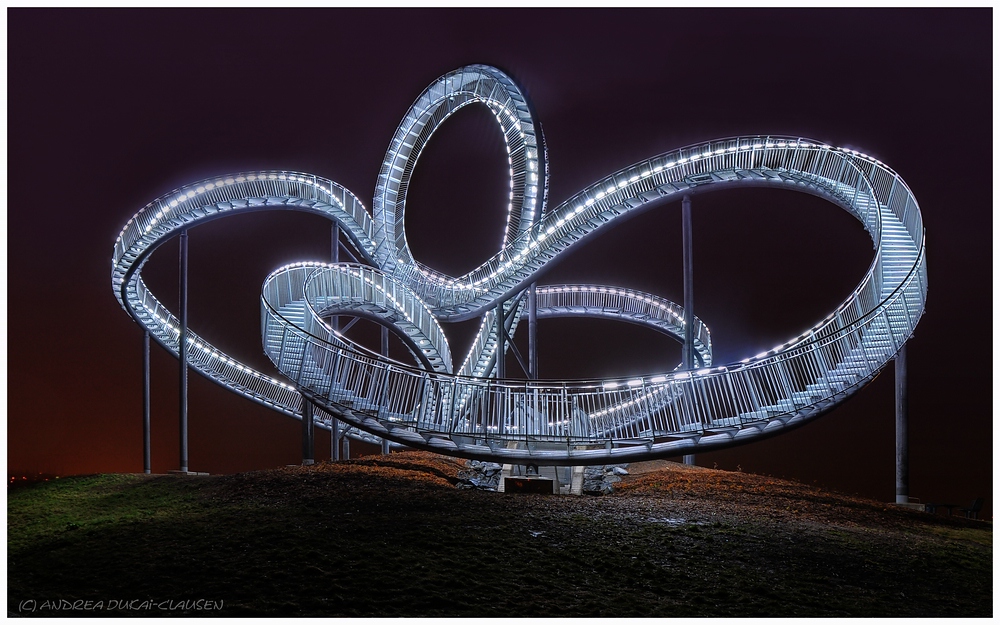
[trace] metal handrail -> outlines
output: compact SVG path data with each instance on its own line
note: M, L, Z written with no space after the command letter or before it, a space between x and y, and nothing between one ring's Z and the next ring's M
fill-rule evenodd
M536 288L538 318L575 316L604 317L628 321L660 330L680 341L684 342L684 308L678 304L651 294L625 288L602 285L547 285ZM702 367L712 365L711 335L708 327L698 318L694 316L694 346L697 360Z

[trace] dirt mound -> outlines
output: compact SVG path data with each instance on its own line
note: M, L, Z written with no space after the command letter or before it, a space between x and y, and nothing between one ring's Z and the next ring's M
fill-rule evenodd
M677 501L708 502L715 506L732 510L740 509L758 516L778 517L793 516L805 520L853 525L861 523L880 525L931 521L951 526L966 527L982 526L980 522L957 517L933 517L924 513L865 498L846 495L793 481L748 473L727 471L685 465L668 461L659 460L629 465L630 475L624 478L616 494L627 497L650 497Z

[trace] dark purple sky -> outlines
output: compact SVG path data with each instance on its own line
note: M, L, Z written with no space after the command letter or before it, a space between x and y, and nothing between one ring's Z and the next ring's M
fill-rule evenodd
M789 133L866 151L900 172L919 200L927 232L930 293L927 310L909 346L911 494L926 500L964 503L992 493L992 142L991 10L464 10L225 10L92 11L8 9L8 468L61 474L141 470L141 330L118 305L109 286L112 243L126 220L148 201L178 186L212 175L258 168L294 169L333 178L368 204L389 138L413 99L437 76L468 63L492 63L509 73L529 96L548 142L553 203L623 166L692 142L740 134ZM779 344L824 317L856 287L872 258L871 243L859 224L838 208L806 195L744 189L695 198L695 311L712 328L718 362L732 362ZM445 271L468 270L494 253L501 237L506 179L502 139L485 108L469 107L444 126L421 158L409 198L407 232L417 259ZM270 371L259 346L259 289L264 276L285 261L328 259L328 230L323 220L296 214L268 214L218 221L191 231L191 328L233 355ZM793 478L890 501L894 493L893 375L890 368L848 403L806 427L760 443L699 456L699 464ZM191 376L190 455L192 470L234 472L299 462L299 424L230 394L195 374ZM587 282L636 287L681 301L680 206L674 203L627 221L552 269L542 283ZM596 321L553 320L540 323L542 377L592 377L668 370L679 361L679 347L639 329ZM153 470L160 472L177 467L177 360L153 347ZM147 265L147 282L166 304L176 303L176 242L163 247ZM470 324L446 328L463 351ZM328 442L320 437L317 453L328 454Z

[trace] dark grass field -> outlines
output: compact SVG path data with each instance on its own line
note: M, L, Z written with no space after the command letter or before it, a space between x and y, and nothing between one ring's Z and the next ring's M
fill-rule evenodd
M29 616L605 616L787 616L992 617L992 523L928 515L774 478L688 467L667 462L636 465L615 494L602 497L519 495L455 489L454 482L463 462L418 452L309 467L209 477L106 475L66 478L8 490L8 613Z

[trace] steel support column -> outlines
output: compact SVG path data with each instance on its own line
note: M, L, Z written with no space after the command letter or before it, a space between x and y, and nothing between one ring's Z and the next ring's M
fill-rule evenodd
M339 263L340 241L340 230L338 222L333 222L331 229L331 263ZM339 330L339 316L333 316L331 320L331 326L335 331Z
M180 472L188 472L188 349L187 340L188 318L188 233L186 228L180 233L179 264L179 290L180 294L179 315L180 326L179 337L180 385L179 410Z
M340 422L335 416L331 415L331 460L336 461L341 458L340 447L341 436L340 433ZM333 222L331 226L331 263L339 263L340 253L340 228L338 222ZM335 331L339 332L340 328L338 315L331 318L331 328Z
M145 474L151 474L151 452L150 429L150 335L147 329L143 334L143 465Z
M310 465L314 464L314 425L313 406L311 402L303 396L302 413L302 465Z
M537 311L536 284L532 283L529 288L528 295L528 362L529 368L528 375L529 379L535 380L539 379L537 352Z
M905 342L895 357L895 412L896 434L896 450L895 454L896 464L895 470L896 484L896 503L909 503L908 464L908 407L907 384L906 349Z
M340 460L340 422L334 417L331 421L331 460L336 461Z
M682 349L682 357L683 367L688 370L694 369L694 357L693 342L694 338L693 291L693 260L691 214L691 205L690 196L684 195L682 203L682 239L683 259L684 341Z
M387 359L389 356L389 331L387 327L383 326L381 329L381 355ZM381 449L383 455L389 455L389 440L383 438L381 441Z
M497 379L502 379L506 377L505 364L505 342L504 319L504 303L502 300L496 307L496 361L495 370Z
M532 282L529 288L528 295L528 378L534 380L539 379L537 348L537 316L536 283ZM533 202L532 225L537 225L540 221L547 201L548 185L548 154L543 133L539 122L538 131L538 136L541 140L543 157L540 162L545 171L542 177L544 184L540 201L536 207Z
M682 360L684 369L690 370L694 369L694 349L693 344L694 336L693 293L693 250L690 196L684 195L682 202L682 238L683 260L684 330L684 341L682 349ZM683 457L683 464L690 465L695 465L695 455L686 453Z

